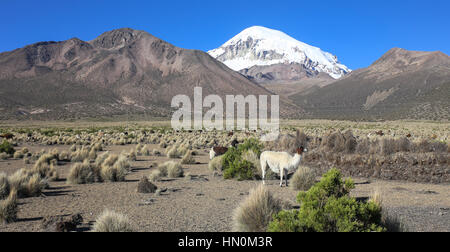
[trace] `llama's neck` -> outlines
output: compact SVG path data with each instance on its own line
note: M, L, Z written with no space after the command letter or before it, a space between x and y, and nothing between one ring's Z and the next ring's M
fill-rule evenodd
M292 159L290 163L290 168L296 169L299 165L301 160L301 154L300 156L297 152Z

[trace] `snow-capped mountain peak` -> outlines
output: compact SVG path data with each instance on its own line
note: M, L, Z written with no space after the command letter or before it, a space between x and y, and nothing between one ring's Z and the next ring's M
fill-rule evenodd
M264 66L283 63L289 64L292 63L299 63L312 70L329 74L333 78L338 79L351 70L344 65L339 63L337 57L318 48L299 41L282 32L260 26L254 26L244 30L217 49L212 50L208 52L211 56L222 62L233 70L237 71L254 66Z

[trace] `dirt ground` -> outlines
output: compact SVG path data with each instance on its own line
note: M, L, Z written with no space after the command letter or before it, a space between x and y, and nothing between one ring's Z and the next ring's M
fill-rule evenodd
M214 176L208 168L209 154L204 150L194 157L199 164L183 166L185 174L190 174L191 178L166 179L155 184L164 191L161 195L136 193L139 179L150 174L153 162L159 163L169 160L166 156L138 157L138 161L132 163L133 171L127 177L126 182L99 183L84 185L66 185L65 178L72 164L70 163L58 166L62 181L50 182L50 188L40 197L19 199L18 221L10 224L0 224L0 231L44 231L41 224L44 217L53 216L67 216L80 212L85 221L79 231L88 231L99 214L105 209L109 209L126 214L137 231L196 231L200 232L219 231L231 231L232 217L233 211L248 194L250 189L259 185L262 181L245 181L225 180L219 176ZM396 216L403 222L409 231L450 231L450 185L446 184L434 185L392 181L371 180L355 178L356 187L351 194L356 197L368 197L376 189L381 190L384 208L392 215ZM267 186L276 196L291 201L294 205L297 192L289 188L280 188L278 180L268 181ZM0 161L0 171L8 174L32 164L25 165L23 160L10 160ZM135 145L107 146L106 150L115 153L131 150ZM52 149L56 146L25 145L34 153L43 149ZM70 146L57 146L58 150L68 150ZM157 145L148 145L153 149L159 149Z

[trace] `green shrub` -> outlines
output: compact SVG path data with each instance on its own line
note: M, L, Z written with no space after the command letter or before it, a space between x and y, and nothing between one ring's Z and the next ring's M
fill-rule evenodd
M15 151L11 143L6 140L4 140L2 144L0 146L0 153L5 153L11 155L12 155L16 152Z
M242 144L238 145L238 150L242 153L243 153L248 150L252 150L258 157L261 155L263 147L263 143L262 145L258 140L254 138L250 138L252 139L248 139Z
M234 162L230 165L228 169L225 170L223 175L225 179L230 179L235 178L239 181L248 180L252 179L254 176L254 164L246 160L234 160Z
M281 211L273 217L275 218L269 225L268 231L273 232L359 232L386 231L382 225L381 214L381 206L373 202L357 202L356 199L349 197L349 191L355 187L353 183L350 179L343 181L340 172L336 169L332 169L324 175L320 182L316 184L307 192L300 192L297 197L297 200L300 204L300 210Z
M227 179L237 178L239 180L247 180L255 178L256 170L257 168L254 162L251 162L243 158L243 154L251 150L256 156L257 159L261 154L263 146L257 139L247 139L244 143L240 145L236 148L232 147L225 153L222 159L222 165L224 172L224 178Z

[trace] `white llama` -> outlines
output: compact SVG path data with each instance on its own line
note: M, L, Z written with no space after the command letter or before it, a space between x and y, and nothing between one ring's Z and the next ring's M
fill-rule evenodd
M299 167L302 157L303 152L307 150L300 146L294 156L286 152L276 152L268 151L261 153L260 160L262 172L262 176L263 184L265 184L265 176L267 169L267 165L275 173L280 174L280 188L283 184L283 177L285 177L285 183L287 187L288 185L287 177L289 173L295 171Z

